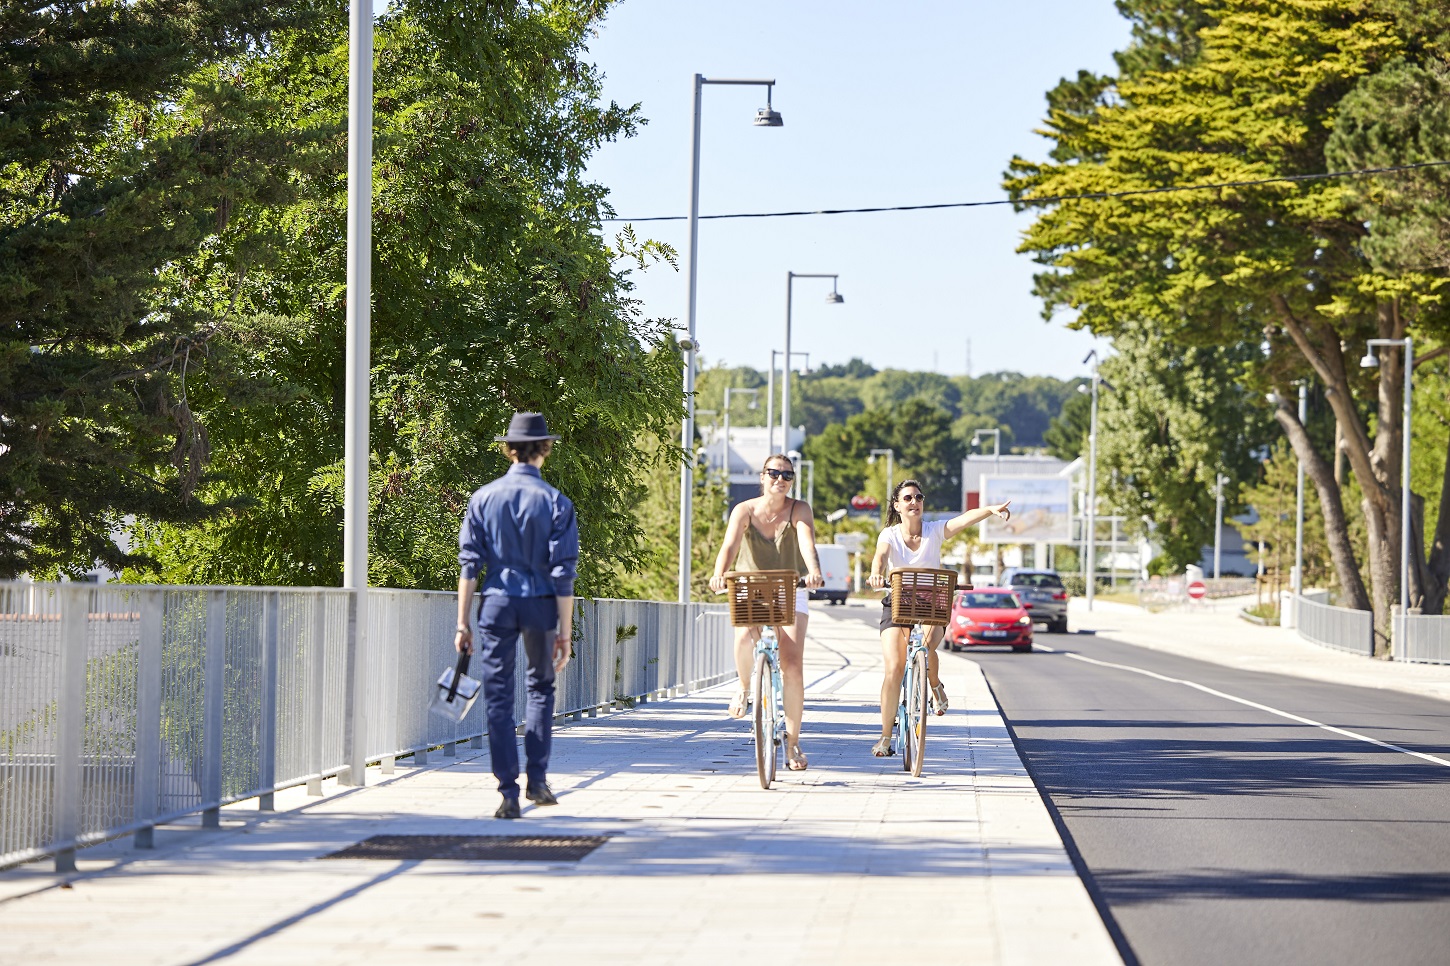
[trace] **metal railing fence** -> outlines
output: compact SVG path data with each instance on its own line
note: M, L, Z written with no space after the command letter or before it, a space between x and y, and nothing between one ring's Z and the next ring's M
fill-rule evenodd
M1296 625L1300 637L1312 643L1365 656L1373 656L1374 650L1373 612L1334 606L1298 596L1295 600Z
M1396 614L1392 617L1393 629L1393 654L1395 660L1416 663L1450 664L1450 616L1412 614L1405 616Z
M360 784L364 765L412 754L424 760L432 747L451 755L460 740L480 744L486 729L481 700L459 724L428 714L433 684L453 662L454 593L371 589L360 598L340 589L0 583L0 868L54 853L58 870L73 869L75 848L134 832L140 847L150 846L154 825L200 812L206 825L217 826L222 805L253 797L270 810L274 791L304 783L317 795L326 776ZM576 611L575 657L556 683L556 716L576 716L716 684L733 676L733 635L723 605L580 599ZM523 721L525 667L519 660L516 717ZM366 634L353 634L360 606Z

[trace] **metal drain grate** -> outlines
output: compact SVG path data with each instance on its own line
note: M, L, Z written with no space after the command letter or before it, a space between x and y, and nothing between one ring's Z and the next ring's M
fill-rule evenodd
M336 859L365 859L403 861L432 860L476 861L579 861L608 840L606 836L497 836L475 835L377 835L322 858Z

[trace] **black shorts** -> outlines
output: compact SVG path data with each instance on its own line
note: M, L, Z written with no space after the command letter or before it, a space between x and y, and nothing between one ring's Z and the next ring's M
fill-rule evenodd
M879 625L879 629L883 631L891 627L909 628L913 625L907 624L897 624L892 620L891 595L888 591L882 601L882 613Z

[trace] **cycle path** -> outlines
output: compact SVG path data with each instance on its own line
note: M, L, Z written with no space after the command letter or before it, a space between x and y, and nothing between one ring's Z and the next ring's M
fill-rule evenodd
M116 845L82 852L79 875L60 879L37 865L0 874L0 963L226 964L399 964L581 958L594 963L726 963L879 964L921 954L930 962L1098 964L1121 962L1010 739L977 665L953 660L943 665L953 709L930 724L926 774L915 780L901 771L899 758L875 759L868 752L879 727L880 647L872 628L821 609L813 613L807 653L809 771L783 774L768 792L757 781L748 726L723 716L730 689L717 689L576 723L557 730L552 775L560 806L527 809L519 822L492 820L497 799L485 752L473 751L383 776L371 769L368 786L309 800L300 789L278 796L284 810L264 820L246 805L226 809L222 832L169 828L152 854ZM606 836L607 842L579 862L381 861L322 857L379 834Z

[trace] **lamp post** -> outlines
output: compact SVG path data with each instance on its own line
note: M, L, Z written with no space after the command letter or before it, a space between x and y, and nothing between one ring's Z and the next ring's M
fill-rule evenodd
M722 467L725 477L726 495L728 500L730 469L730 418L732 407L732 395L750 395L749 409L755 410L758 406L758 397L760 390L732 387L727 386L724 391L723 416Z
M1103 381L1100 375L1097 351L1093 349L1083 359L1084 364L1091 362L1091 382L1090 389L1078 386L1079 392L1090 392L1089 476L1086 518L1084 565L1086 604L1089 610L1093 609L1095 595L1096 569L1095 550L1097 441L1098 437L1098 402L1099 388Z
M814 460L808 459L802 459L797 463L802 470L809 468L809 482L806 487L805 498L805 503L813 505L814 475ZM796 496L800 499L800 485L801 479L797 476Z
M1411 510L1411 451L1413 344L1410 336L1400 339L1371 339L1367 341L1367 353L1361 360L1362 368L1379 368L1380 362L1374 350L1376 346L1402 345L1405 351L1404 366L1402 445L1401 544L1400 611L1402 619L1408 615L1409 594Z
M1298 600L1303 595L1303 560L1304 528L1305 472L1303 463L1301 458L1297 463L1296 494L1296 518L1295 561L1292 576L1292 592L1295 598L1294 623L1297 627L1297 612ZM1298 388L1298 417L1301 427L1305 424L1307 417L1307 384L1301 382Z
M871 449L868 455L868 464L874 464L878 455L885 455L887 462L887 478L886 497L888 504L890 501L893 482L894 464L894 450L887 448Z
M782 354L780 349L772 349L770 365L768 372L767 399L767 409L766 420L768 428L768 453L772 454L776 452L774 444L775 434L774 405L775 395L775 371L776 361ZM791 356L805 356L806 364L802 368L803 372L809 369L809 352L794 351ZM782 448L789 447L788 436L782 442ZM790 364L788 359L786 365Z
M372 192L373 0L352 0L349 23L349 84L347 196L344 532L343 587L353 592L349 642L355 653L354 667L362 674L366 661L361 657L365 640L369 534L368 507L369 476L371 243ZM339 775L341 784L362 785L365 779L363 708L360 702L352 713L348 729L346 777Z
M782 402L783 446L789 446L790 415L790 375L789 364L791 352L792 320L792 299L793 283L796 278L828 278L832 280L832 291L825 296L827 304L842 304L845 299L836 291L836 281L839 275L827 273L801 273L787 272L787 306L785 318L784 349L786 364L782 371Z
M683 385L686 413L682 422L681 445L686 455L693 450L694 420L694 398L696 338L696 317L699 185L702 92L705 85L765 86L767 93L767 107L757 111L753 124L762 127L781 127L782 117L769 106L774 79L710 79L696 73L692 83L692 149L689 216L688 220L687 293L687 336L681 343L684 350ZM694 470L693 461L686 459L681 466L679 549L677 600L682 603L688 602L690 595L692 508Z
M1221 544L1222 522L1224 505L1223 488L1225 483L1229 482L1228 478L1221 473L1217 473L1215 483L1216 502L1214 547L1213 554L1213 576L1216 580L1220 578Z

